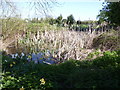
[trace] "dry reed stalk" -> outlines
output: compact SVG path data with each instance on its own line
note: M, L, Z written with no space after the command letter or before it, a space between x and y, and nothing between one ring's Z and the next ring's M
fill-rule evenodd
M45 30L44 32L37 31L37 35L35 32L33 35L34 36L30 35L31 36L33 37L28 38L27 44L27 48L28 47L34 48L35 52L38 51L47 50L47 49L51 51L53 50L52 54L54 55L52 56L56 56L57 55L59 59L71 59L69 58L73 59L77 59L77 60L81 59L82 55L82 53L80 53L82 48L89 48L91 46L93 38L97 37L95 33L90 34L83 32L85 33L81 32L78 32L66 30L48 30L50 31ZM23 45L24 47L24 44L20 44ZM35 36L36 35L38 36Z

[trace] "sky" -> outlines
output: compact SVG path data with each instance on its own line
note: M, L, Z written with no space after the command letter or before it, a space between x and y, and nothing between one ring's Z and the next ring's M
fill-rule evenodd
M76 20L96 20L96 16L98 15L100 10L101 10L103 6L102 5L103 2L97 2L99 1L91 2L93 1L89 2L91 1L87 2L86 0L86 2L80 1L82 2L78 1L75 1L67 2L68 1L66 0L66 2L62 3L60 6L53 9L53 16L56 17L60 15L61 13L63 17L66 18L71 14L73 15Z
M101 10L103 6L102 7L103 0L57 0L57 1L59 4L55 6L52 6L54 7L50 10L53 12L50 12L50 14L53 18L57 18L61 14L63 17L64 18L66 19L68 16L72 14L74 16L75 20L80 20L84 21L85 20L96 20L96 16L98 15L100 10ZM38 15L40 14L35 15L31 8L28 7L30 6L28 6L23 2L16 2L18 7L23 9L19 9L18 13L19 12L21 13L21 17L23 18L27 18L27 17L29 18L39 16L39 17L43 17L43 15Z

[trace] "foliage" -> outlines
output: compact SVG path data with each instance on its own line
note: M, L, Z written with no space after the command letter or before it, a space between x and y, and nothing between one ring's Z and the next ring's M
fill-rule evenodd
M82 28L88 28L88 25L82 24L79 26Z
M69 30L59 28L55 26L49 25L50 24L43 22L45 23L28 23L26 26L26 33L18 42L18 47L19 47L18 51L22 50L23 51L28 49L27 53L40 51L49 50L51 51L53 55L60 59L60 60L64 62L59 64L53 65L40 64L36 64L33 62L29 62L26 59L27 56L22 57L10 58L9 56L5 55L2 56L2 66L3 64L2 71L3 74L1 79L2 83L1 88L27 88L44 89L51 88L49 87L56 88L100 88L105 87L120 88L120 84L119 86L120 81L119 77L120 73L120 51L109 52L104 52L103 54L104 56L99 57L93 60L90 59L95 55L99 56L99 52L95 52L89 55L88 60L78 61L78 60L82 58L82 54L78 52L82 50L81 48L86 47L86 49L89 42L90 41L91 43L94 36L94 34L90 35L85 33L78 33L74 31L67 31ZM117 39L117 32L115 35L114 33L109 35L105 34L104 34L99 37L103 37L105 36L109 39L106 40L114 40L114 43ZM80 24L81 27L86 28L87 26L88 25ZM65 60L70 58L74 59L78 59L76 60ZM33 49L30 52L29 49ZM97 41L99 40L94 40Z
M107 17L106 19L106 13L105 15L106 12L101 10L99 15L96 17L99 18L99 22L101 22L106 21Z
M22 33L24 30L26 25L25 21L19 18L15 17L12 18L0 19L2 27L2 31L3 39L5 39L9 37L10 39L10 37L19 33Z
M23 61L20 59L16 61L17 65L12 66L14 67L8 67L10 66L5 63L11 64L12 59L10 62L8 56L4 56L3 54L3 71L4 69L2 80L3 83L1 87L4 88L19 88L24 87L22 88L46 89L51 87L54 88L101 88L105 87L112 88L120 88L120 84L119 86L120 80L119 76L120 74L120 51L112 51L114 52L106 51L108 52L104 52L104 56L99 57L91 61L85 60L86 61L82 61L70 60L65 62L58 65L51 65L39 64L35 64L31 62L25 62L25 60ZM8 62L4 61L7 59ZM8 68L5 68L6 67Z
M58 26L61 26L62 24L62 19L63 19L62 15L61 15L57 17L56 22Z
M71 15L67 17L67 24L71 26L71 25L75 23L75 19L74 19L73 15Z
M87 57L85 58L88 59L92 59L96 58L101 55L103 54L103 53L97 50L96 51L89 53Z
M67 23L67 19L63 19L62 21L63 23Z
M84 20L86 21L81 21L81 24L91 24L96 22L97 21L88 20Z
M50 18L49 23L51 25L57 24L56 23L56 19Z
M78 25L82 23L81 22L80 20L77 20L77 23Z
M100 12L101 13L97 16L101 19L99 20L105 20L109 21L113 24L120 25L120 21L119 23L120 17L119 18L120 13L120 9L119 11L120 6L120 2L106 2L108 3L104 3L106 4L102 6L104 6Z

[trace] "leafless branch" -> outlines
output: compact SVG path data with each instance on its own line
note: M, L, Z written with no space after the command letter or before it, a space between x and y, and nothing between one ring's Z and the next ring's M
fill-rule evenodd
M31 0L28 2L27 3L31 11L32 10L36 12L34 13L38 13L44 15L42 14L46 15L51 12L53 11L51 10L53 6L58 5L57 1L55 0L39 0L31 1ZM2 12L0 16L8 17L14 15L18 15L17 11L18 9L16 7L16 3L18 2L14 2L11 0L1 0L0 3L0 11Z

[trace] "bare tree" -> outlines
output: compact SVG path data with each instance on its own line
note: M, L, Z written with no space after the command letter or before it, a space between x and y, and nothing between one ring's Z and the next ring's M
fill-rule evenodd
M16 10L17 12L16 7L13 1L12 3L10 0L1 0L0 5L0 11L1 13L0 14L1 18L10 17L12 15L16 14Z
M16 15L18 15L18 11L17 13L18 9L16 6L17 6L17 2L22 2L26 3L26 4L30 10L31 11L32 9L35 13L36 14L40 14L44 15L42 14L47 15L47 13L49 13L52 11L52 7L59 4L57 2L56 0L27 0L28 2L22 0L22 1L17 0L19 1L15 0L1 0L0 3L0 13L1 11L0 16L4 17L8 17Z

